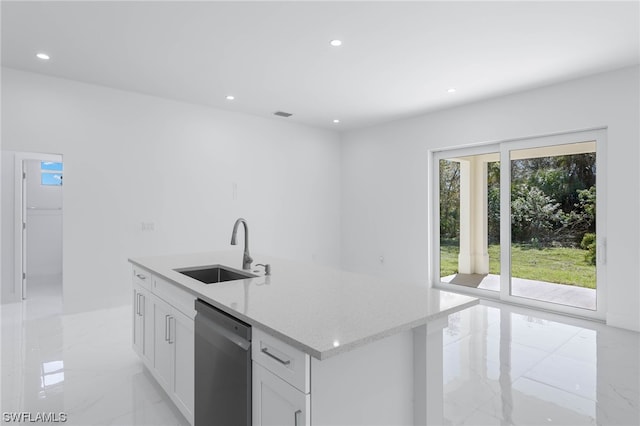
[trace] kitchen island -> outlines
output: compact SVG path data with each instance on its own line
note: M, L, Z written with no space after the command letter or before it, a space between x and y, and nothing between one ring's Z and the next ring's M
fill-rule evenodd
M283 424L310 425L344 424L355 425L392 424L396 425L427 424L430 418L437 419L441 407L426 408L427 393L442 390L441 380L429 380L429 364L442 361L442 329L446 324L448 315L479 303L475 298L428 288L426 282L418 284L380 278L265 256L255 256L256 262L271 265L272 275L265 275L262 268L252 268L256 277L207 285L175 270L210 265L222 265L241 270L243 253L235 251L129 259L133 266L134 296L134 346L149 369L188 419L193 424L193 381L184 378L193 373L193 303L197 298L253 327L253 425L269 424L282 416ZM161 356L163 341L172 343L167 356ZM165 365L167 374L158 373L158 365ZM269 349L277 357L265 356L265 348Z

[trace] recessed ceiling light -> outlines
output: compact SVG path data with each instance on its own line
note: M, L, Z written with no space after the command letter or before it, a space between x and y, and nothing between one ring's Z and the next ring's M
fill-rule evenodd
M42 52L36 54L36 57L42 60L49 60L50 58L51 57L47 54Z
M454 88L450 88L446 91L449 93L455 93L456 91L456 89Z
M236 98L232 95L227 95L226 98L228 100L233 100Z
M333 122L335 124L339 124L340 122L340 120L338 119L334 119Z
M330 45L331 43L331 46L337 47L342 45L342 41L337 39L333 39L335 40L331 40Z

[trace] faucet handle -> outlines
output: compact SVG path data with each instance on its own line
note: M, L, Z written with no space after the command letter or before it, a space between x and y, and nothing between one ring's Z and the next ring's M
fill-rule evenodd
M254 266L263 266L265 270L265 275L271 275L271 265L269 264L257 264Z

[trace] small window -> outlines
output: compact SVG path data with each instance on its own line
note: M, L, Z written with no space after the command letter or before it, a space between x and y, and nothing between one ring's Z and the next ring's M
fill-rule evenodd
M59 162L41 161L41 185L52 186L62 186L63 180L63 163Z

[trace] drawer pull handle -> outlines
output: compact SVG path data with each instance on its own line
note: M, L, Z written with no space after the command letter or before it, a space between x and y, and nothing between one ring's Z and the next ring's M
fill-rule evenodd
M171 316L170 315L168 324L169 326L169 335L168 342L169 344L173 344L175 341L175 317ZM173 321L173 333L172 330L172 326L171 328L172 323Z
M137 277L142 280L146 280L146 276L141 274L136 274Z
M298 420L298 416L303 413L302 412L301 410L296 410L294 414L294 426L298 426L299 425Z
M270 357L274 359L280 363L284 365L288 365L292 362L289 360L283 360L269 352L267 347L265 347L261 349L261 353L262 352Z
M169 327L170 315L168 314L166 315L165 316L165 341L169 342L170 340L170 332Z

